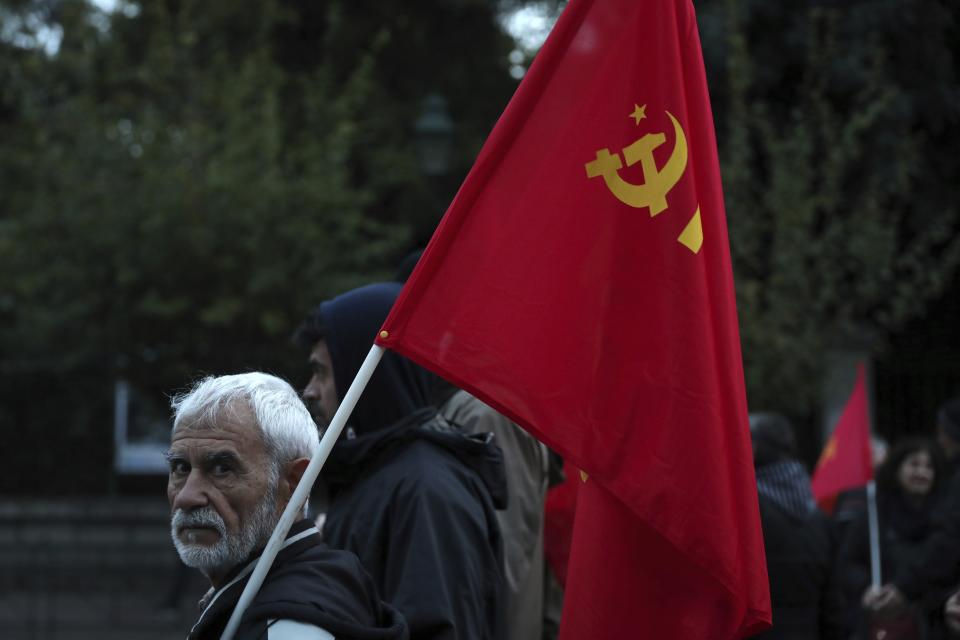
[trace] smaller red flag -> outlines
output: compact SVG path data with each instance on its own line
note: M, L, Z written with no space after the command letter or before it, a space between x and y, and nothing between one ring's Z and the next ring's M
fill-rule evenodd
M866 391L864 367L862 363L857 366L857 379L852 393L833 431L822 452L813 476L812 485L813 492L820 506L826 510L830 511L837 495L842 491L865 486L873 477L873 472L870 439L870 423Z

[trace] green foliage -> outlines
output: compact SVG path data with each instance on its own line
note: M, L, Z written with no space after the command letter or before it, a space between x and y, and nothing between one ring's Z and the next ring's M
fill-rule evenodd
M431 7L433 22L416 23L408 10L378 3L381 22L366 20L358 3L273 0L240 6L196 0L139 3L106 16L84 1L57 2L55 13L44 13L45 4L20 1L0 4L0 136L4 143L0 164L0 339L0 422L19 427L9 445L30 450L34 438L89 447L97 465L84 466L38 451L24 462L35 476L55 478L64 464L79 478L72 490L105 490L110 471L111 395L113 380L124 377L162 405L165 395L202 374L257 369L302 375L302 354L295 354L287 339L309 308L325 297L390 274L416 240L427 237L440 217L432 187L420 174L412 144L412 124L426 91L448 92L461 143L451 180L462 174L484 133L508 97L512 81L488 72L506 66L494 45L464 67L488 69L479 85L500 87L470 104L470 79L449 68L439 75L426 67L432 36L445 20L460 20L450 36L493 45L499 37L488 3ZM62 28L63 39L55 55L28 45L30 36L47 27ZM39 403L43 389L57 391L55 403ZM412 62L422 66L417 73L403 73ZM15 27L24 33L16 43L9 34Z
M272 63L269 47L269 20L257 15L261 26L247 34L249 47L241 57L230 57L225 46L207 50L222 24L212 21L205 37L178 29L171 15L150 4L141 19L151 38L141 50L138 38L105 40L88 28L86 38L64 38L62 55L50 60L41 73L80 76L85 80L55 97L49 106L22 110L22 119L36 130L23 183L15 190L24 200L8 210L10 251L4 255L5 290L12 293L19 355L55 350L68 362L121 357L134 369L144 352L152 352L149 375L155 380L158 365L174 377L190 376L199 366L220 368L234 363L229 353L281 342L304 310L320 296L342 287L355 273L367 271L404 243L406 230L371 219L362 209L369 194L348 184L341 158L356 134L349 104L363 99L354 81L336 96L323 76L290 77ZM286 117L285 90L296 86L306 114L293 132ZM179 19L197 29L205 25L187 10Z
M944 28L950 14L935 3L914 4L912 18L903 22L903 3L864 2L842 9L795 2L774 5L728 0L703 12L706 51L725 55L713 82L734 266L749 398L752 408L774 408L808 419L817 406L827 349L853 345L882 351L886 338L922 312L927 301L942 294L960 262L955 186L941 174L946 166L955 168L960 110L956 101L931 99L923 93L942 81L956 87L955 73L948 63L934 69L901 66L902 58L934 56L943 63L957 54L957 43Z
M121 376L158 401L200 374L258 368L295 376L301 359L286 339L307 309L323 297L388 274L410 248L425 241L513 90L505 55L513 46L494 21L495 3L484 0L415 2L272 0L242 5L195 0L126 4L107 16L82 0L0 0L0 354L0 419L13 449L34 452L7 476L49 478L46 488L0 487L9 491L102 491L110 480L111 384ZM855 340L882 349L885 338L919 315L956 275L960 254L955 180L960 171L957 10L941 0L864 0L840 4L800 0L707 0L696 2L717 123L751 408L777 408L803 419L815 411L825 351ZM417 165L413 128L425 95L443 94L456 127L453 164L446 178L427 179ZM78 454L71 460L33 442L56 442ZM59 51L45 53L39 45L60 31Z

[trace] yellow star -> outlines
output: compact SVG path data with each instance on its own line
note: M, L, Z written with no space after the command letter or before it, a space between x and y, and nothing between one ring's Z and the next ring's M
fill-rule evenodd
M639 125L640 120L646 118L645 110L647 105L640 106L635 103L635 110L629 115L635 120L635 124Z

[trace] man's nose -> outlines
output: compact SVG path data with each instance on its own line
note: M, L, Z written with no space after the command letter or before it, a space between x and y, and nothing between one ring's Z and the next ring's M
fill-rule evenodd
M320 399L320 386L316 384L313 378L312 378L305 387L301 395L302 399L308 402L316 401Z
M207 484L202 475L195 470L192 470L182 486L175 496L172 505L173 510L182 509L188 512L194 509L204 507L209 504L209 497L207 491Z

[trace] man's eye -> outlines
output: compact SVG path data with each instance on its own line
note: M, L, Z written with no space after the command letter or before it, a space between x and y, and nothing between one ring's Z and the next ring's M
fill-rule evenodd
M170 473L177 475L183 475L189 473L191 467L187 463L181 460L170 460Z
M233 470L232 466L228 464L224 463L215 463L211 468L211 472L215 475L219 476L226 475L232 472Z

